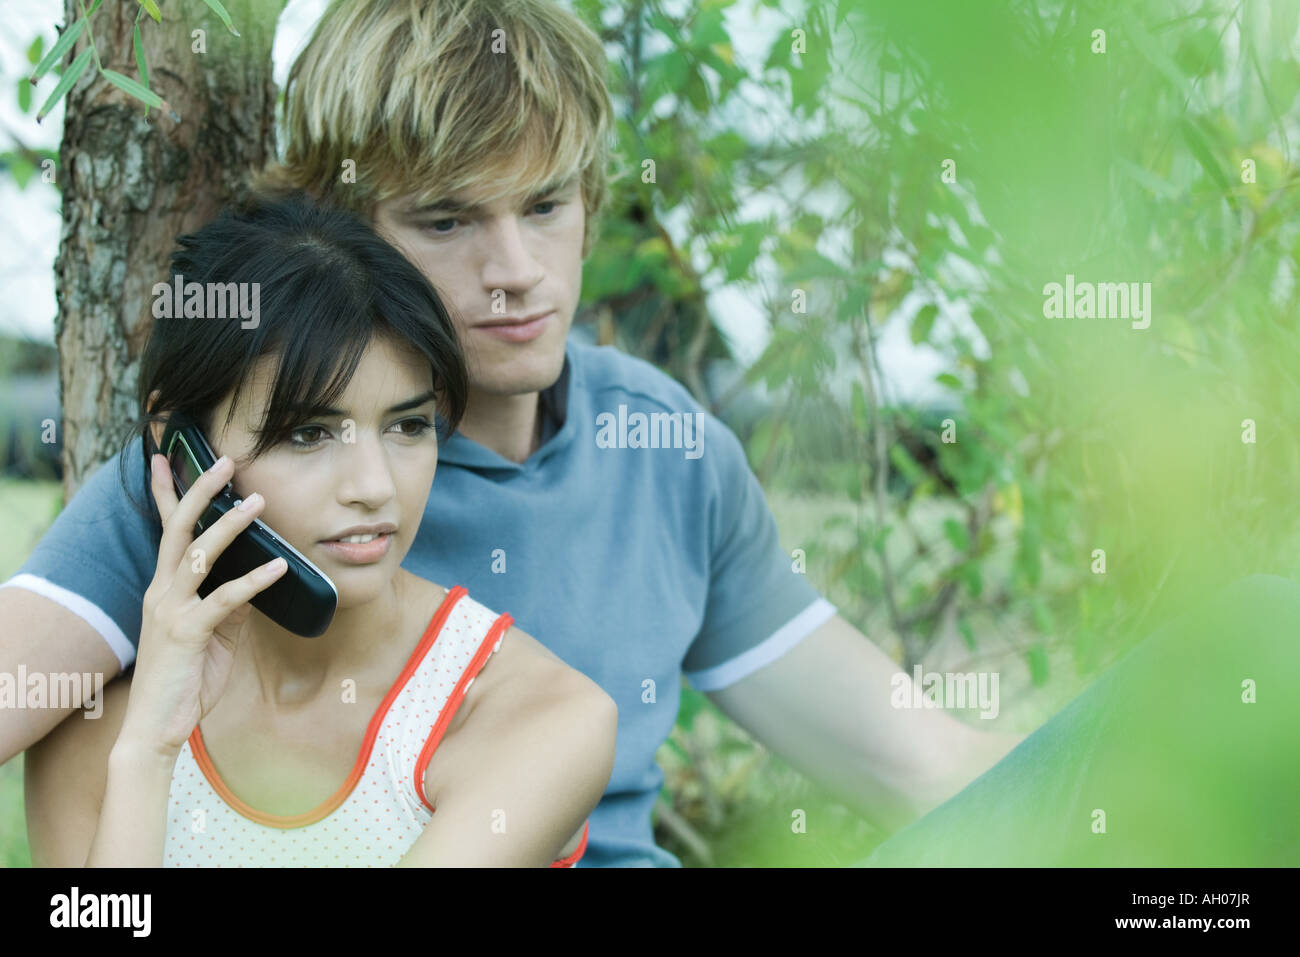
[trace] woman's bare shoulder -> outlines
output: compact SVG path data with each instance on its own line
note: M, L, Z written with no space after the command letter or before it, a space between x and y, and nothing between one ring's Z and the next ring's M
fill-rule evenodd
M505 680L535 681L541 676L552 677L570 672L578 674L541 642L517 626L512 624L502 636L500 647L493 653L475 681L474 688L481 689ZM412 585L421 596L421 606L426 609L425 620L432 619L452 589L422 578L412 575ZM488 609L498 614L509 609ZM473 595L466 592L467 597L477 602Z
M497 688L509 685L517 693L521 690L542 690L550 686L567 688L570 682L579 684L586 679L580 672L571 667L538 640L515 625L511 625L504 633L499 647L488 659L474 684L474 689L487 693Z

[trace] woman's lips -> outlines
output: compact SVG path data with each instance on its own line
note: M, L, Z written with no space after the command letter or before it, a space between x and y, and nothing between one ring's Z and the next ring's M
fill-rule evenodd
M370 564L378 561L386 555L391 543L392 533L385 533L367 543L350 543L335 541L326 541L321 543L334 557L348 564Z

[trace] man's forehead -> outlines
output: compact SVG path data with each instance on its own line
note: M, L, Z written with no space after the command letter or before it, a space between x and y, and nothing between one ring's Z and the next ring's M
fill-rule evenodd
M415 193L394 200L392 204L394 211L400 215L413 216L432 211L447 212L480 212L486 205L477 198L482 192L463 191L434 197L433 201L422 201ZM514 197L504 197L501 201L508 206L513 205L515 201L532 202L569 189L578 184L581 175L575 172L557 178L525 193Z

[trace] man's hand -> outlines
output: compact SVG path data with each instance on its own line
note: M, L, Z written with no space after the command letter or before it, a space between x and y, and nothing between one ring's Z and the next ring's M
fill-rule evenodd
M893 678L901 669L871 641L837 615L776 661L728 687L708 693L709 699L759 741L823 785L886 832L892 832L947 800L1003 757L1024 739L1025 735L975 730L938 709L892 707Z

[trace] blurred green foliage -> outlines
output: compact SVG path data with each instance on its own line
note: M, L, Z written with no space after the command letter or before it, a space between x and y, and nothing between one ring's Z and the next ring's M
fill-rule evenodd
M768 55L760 64L735 60L727 28L752 14L751 4L630 4L608 33L623 112L618 143L630 169L617 213L586 269L585 304L606 323L601 338L659 362L727 418L727 398L708 395L700 371L717 344L701 293L737 283L767 308L771 342L746 376L772 403L760 420L736 424L765 488L842 496L850 505L793 545L806 549L810 580L909 667L956 637L982 667L1007 667L1009 648L1033 686L1076 689L1196 596L1256 570L1295 576L1298 515L1290 482L1300 464L1297 298L1297 11L1297 0L1110 2L767 2ZM1077 282L1151 284L1150 320L1047 318L1047 285ZM902 402L880 357L882 339L897 330L938 361L941 400L927 408ZM708 702L688 692L675 738L697 775L718 783L686 746ZM696 818L706 843L726 831L716 815ZM660 834L690 862L695 835ZM1057 651L1073 660L1072 675L1056 674ZM656 181L644 182L644 160L655 160ZM581 4L594 19L606 4Z

